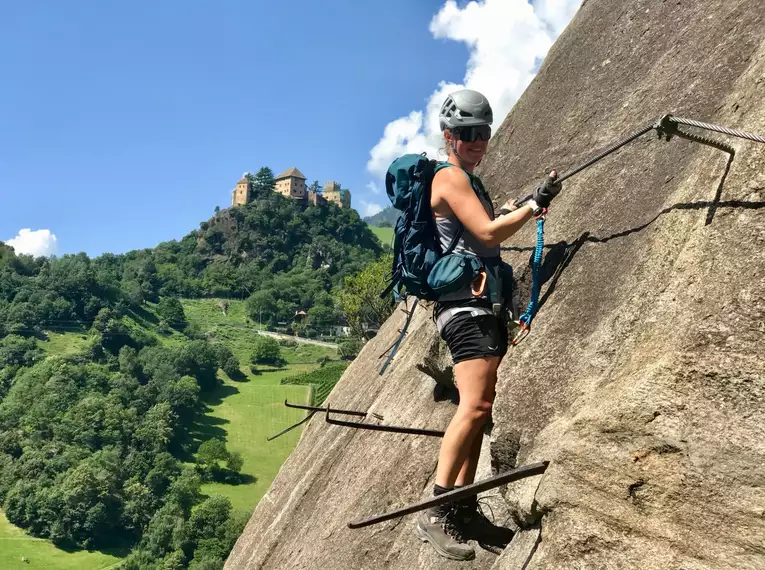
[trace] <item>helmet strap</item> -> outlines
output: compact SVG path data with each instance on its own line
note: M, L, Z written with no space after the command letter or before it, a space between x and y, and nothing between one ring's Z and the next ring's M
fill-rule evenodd
M464 160L457 151L457 140L453 139L451 143L451 149L456 158L458 159L460 168L466 170L464 166L465 161ZM481 161L473 165L474 168L478 166Z

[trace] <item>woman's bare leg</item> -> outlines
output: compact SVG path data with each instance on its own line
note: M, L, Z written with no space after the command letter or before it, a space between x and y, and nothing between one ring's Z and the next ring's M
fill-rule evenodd
M476 470L478 465L483 437L483 431L481 430L475 437L471 445L470 451L459 472L455 481L455 486L462 486L470 484L474 482Z
M459 473L455 482L455 486L463 486L473 483L475 479L475 475L480 457L484 432L483 427L472 442L470 451ZM493 384L496 390L497 370L494 368L494 380ZM493 403L495 396L495 391L491 399Z
M483 427L490 415L495 393L496 373L501 357L485 357L460 362L454 366L455 379L460 395L460 402L456 413L447 429L441 445L435 483L441 487L452 488L460 477L460 484L473 479L478 462Z

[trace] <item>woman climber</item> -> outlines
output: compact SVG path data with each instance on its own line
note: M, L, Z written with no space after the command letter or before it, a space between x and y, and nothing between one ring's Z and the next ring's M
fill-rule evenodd
M480 455L484 427L491 414L499 365L508 348L506 299L510 276L501 260L499 245L515 233L536 214L546 209L562 187L555 183L556 173L552 172L548 180L534 191L531 201L518 208L508 203L502 207L512 212L495 218L492 203L480 179L472 172L485 155L491 132L493 113L488 101L481 93L465 89L450 94L441 107L439 119L449 159L438 166L432 182L431 203L441 247L445 251L461 230L454 253L479 257L484 269L475 283L460 290L442 295L435 304L434 315L441 336L448 345L454 364L455 382L460 396L458 408L445 433L440 450L433 495L439 495L459 487L473 483ZM512 537L512 530L491 523L479 510L476 497L423 511L417 520L416 533L424 541L428 541L441 556L466 561L476 556L468 541L473 540L486 547L504 547Z

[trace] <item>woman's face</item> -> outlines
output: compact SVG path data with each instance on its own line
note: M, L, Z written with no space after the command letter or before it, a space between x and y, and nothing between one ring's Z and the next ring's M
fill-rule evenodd
M451 149L454 142L456 139L456 150L459 157L463 162L474 165L479 163L485 155L490 135L490 128L486 128L487 132L478 137L474 136L468 137L476 139L472 141L461 140L459 132L454 133L449 131L445 131L445 135Z

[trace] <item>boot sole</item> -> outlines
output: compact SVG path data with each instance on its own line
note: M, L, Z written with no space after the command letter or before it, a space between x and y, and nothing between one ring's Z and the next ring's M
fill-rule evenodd
M433 541L428 533L417 524L415 527L415 532L421 541L430 543L436 552L443 557L454 560L465 561L471 560L475 558L475 552L471 553L468 557L461 557L444 550L434 541Z

